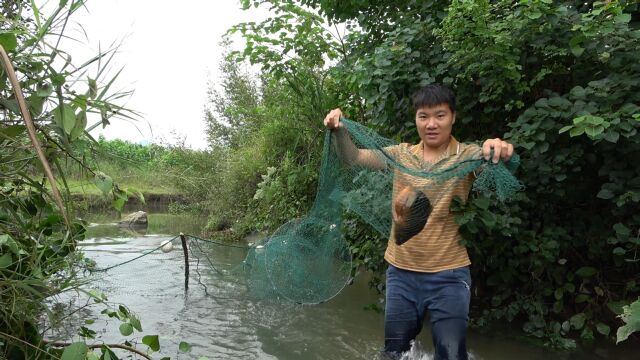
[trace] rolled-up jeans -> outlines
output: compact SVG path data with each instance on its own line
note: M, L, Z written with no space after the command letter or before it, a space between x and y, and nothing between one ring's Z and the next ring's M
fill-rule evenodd
M466 337L469 310L471 281L469 267L464 267L431 273L408 271L389 265L386 280L385 333L385 345L384 352L392 358L399 357L401 353L408 351L411 347L411 343L420 332L427 311L429 312L434 350L434 360L467 360Z

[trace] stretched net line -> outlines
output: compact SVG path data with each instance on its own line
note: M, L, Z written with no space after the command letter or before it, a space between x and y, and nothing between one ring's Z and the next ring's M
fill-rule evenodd
M494 196L502 202L511 198L524 187L513 175L519 164L519 157L515 154L508 163L485 161L480 146L473 144L460 144L450 147L441 159L433 162L424 161L420 146L396 142L378 135L373 130L343 118L343 131L326 132L315 202L307 216L289 221L272 234L250 246L235 245L189 235L189 251L197 260L196 270L200 278L199 268L202 264L220 275L241 274L251 295L263 299L277 299L303 304L317 304L333 298L351 281L352 255L345 237L345 217L353 214L378 231L381 236L398 246L410 246L412 237L430 229L429 217L447 212L454 196L466 199L470 189ZM219 247L246 249L246 256L228 270L222 270L212 256ZM101 270L106 271L158 252L162 245L135 258Z

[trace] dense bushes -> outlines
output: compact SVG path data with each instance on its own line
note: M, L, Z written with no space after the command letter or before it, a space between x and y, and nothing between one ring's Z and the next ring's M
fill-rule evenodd
M220 155L220 162L210 170L211 182L208 206L212 214L209 228L213 230L233 227L235 236L242 236L253 231L272 231L283 223L306 213L312 201L317 179L317 171L323 138L323 129L317 120L331 101L324 93L310 101L306 92L321 88L324 82L317 72L307 67L300 68L295 77L279 77L267 73L257 79L241 68L243 63L230 53L221 64L224 76L221 81L223 91L210 91L211 101L206 113L209 140L212 153Z
M624 1L591 2L577 1L363 1L305 0L298 2L325 15L330 21L347 23L348 35L337 38L321 27L322 19L291 1L263 1L278 11L278 15L264 22L238 25L233 29L246 37L248 46L238 55L261 65L266 72L287 86L310 64L331 87L322 88L355 118L398 140L416 141L408 95L419 85L434 82L451 86L459 96L459 122L453 132L460 139L470 141L499 136L512 140L523 160L519 176L528 189L506 205L477 195L468 203L454 206L474 263L473 270L476 287L475 322L481 324L493 319L517 320L526 332L549 340L554 346L573 347L572 338L612 337L620 321L616 318L623 304L628 304L640 295L640 259L636 256L640 246L640 137L637 132L640 127L640 13L636 2ZM273 199L287 199L287 193L303 200L302 193L288 192L296 183L284 186L270 178L286 176L283 163L267 164L276 168L261 182L259 198L269 193L269 205L252 209L266 216L293 216L284 207L273 213ZM382 268L381 240L370 237L356 225L350 228L351 242L359 263L379 272ZM300 101L311 103L318 95L304 90ZM267 147L265 152L282 154L283 150ZM319 110L314 121L319 123L323 115ZM293 125L300 121L294 116L288 117ZM312 121L304 126L317 127ZM326 60L336 61L327 67Z

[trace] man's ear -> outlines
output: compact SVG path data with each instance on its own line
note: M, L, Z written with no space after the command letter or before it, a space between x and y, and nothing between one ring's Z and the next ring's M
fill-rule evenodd
M456 113L455 111L452 115L453 118L452 125L455 124L456 118Z

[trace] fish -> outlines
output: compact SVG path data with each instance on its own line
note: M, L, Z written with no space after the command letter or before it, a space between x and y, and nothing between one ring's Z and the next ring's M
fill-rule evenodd
M396 216L394 216L395 227L394 228L394 237L397 245L402 245L423 230L432 211L432 206L430 201L426 195L420 191L416 191L415 196L412 202L406 201L405 203L395 204L395 210ZM413 198L415 194L407 195L405 191L415 191L409 188L404 188L399 194L398 198Z

